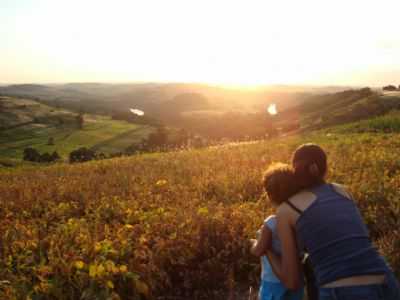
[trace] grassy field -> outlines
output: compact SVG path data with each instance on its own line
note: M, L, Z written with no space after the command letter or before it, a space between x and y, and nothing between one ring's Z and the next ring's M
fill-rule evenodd
M37 149L40 153L57 151L62 158L67 158L70 152L80 147L92 148L97 151L108 154L122 152L131 145L140 141L154 130L149 126L132 124L124 121L120 121L112 120L108 117L95 115L84 115L84 124L82 129L79 129L75 120L77 114L65 110L52 108L34 101L9 98L3 98L4 111L0 113L0 119L3 125L3 129L0 129L0 158L4 159L19 160L22 158L24 148L31 147ZM48 145L49 138L54 139L54 145ZM61 118L63 124L59 124ZM7 123L8 128L5 127Z
M0 130L14 128L26 124L56 124L61 123L70 125L75 123L75 117L77 114L61 108L52 107L36 101L22 98L0 96Z
M400 111L396 110L382 116L376 117L361 121L339 126L332 130L336 132L347 133L364 133L368 132L373 133L380 133L378 132L391 133L400 132ZM327 131L332 131L331 129L327 129Z
M260 182L261 174L268 164L274 161L289 162L291 153L299 144L311 141L319 143L327 150L329 157L329 180L346 184L354 195L366 221L375 244L400 276L400 218L400 152L400 133L331 133L322 132L249 144L241 144L178 152L146 154L74 165L58 164L44 168L7 171L0 174L0 233L0 299L167 299L227 299L219 293L233 291L239 286L256 286L259 275L259 262L249 254L247 239L254 236L262 221L272 211L263 194Z
M32 147L36 149L40 152L50 152L57 151L62 157L67 157L70 152L80 147L94 148L100 152L111 153L122 152L125 148L147 136L152 131L152 127L131 124L123 121L115 121L105 117L88 117L82 130L75 127L64 127L36 125L28 125L0 132L0 156L19 159L22 158L23 148ZM48 140L51 136L54 140L54 145L48 145Z

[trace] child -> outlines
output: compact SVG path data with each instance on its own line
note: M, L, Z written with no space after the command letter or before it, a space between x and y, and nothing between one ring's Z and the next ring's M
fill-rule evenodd
M251 252L257 256L261 256L261 262L262 268L261 281L259 295L259 300L302 300L304 292L303 288L293 291L286 288L275 275L265 253L267 249L271 249L275 254L280 255L281 251L281 247L276 230L276 219L275 215L271 215L265 220L263 225L257 233L259 238L252 241ZM290 166L279 163L269 167L264 176L263 181L264 187L273 206L278 206L299 191L294 180L294 173Z

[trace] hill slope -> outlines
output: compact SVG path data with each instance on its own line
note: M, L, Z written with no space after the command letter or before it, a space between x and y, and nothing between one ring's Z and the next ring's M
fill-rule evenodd
M2 252L0 259L0 279L5 278L10 282L0 290L0 298L11 298L15 295L59 299L88 297L100 299L138 299L142 296L194 298L201 299L227 299L217 291L229 292L238 284L257 286L259 275L259 261L250 256L247 239L254 236L265 216L272 212L263 194L260 182L262 171L272 161L289 162L292 151L301 143L312 141L321 144L328 152L330 168L329 180L346 184L357 200L376 246L384 254L400 276L399 238L400 182L400 134L333 134L319 133L248 144L229 145L200 150L194 150L157 154L148 154L73 165L61 164L35 170L19 170L0 173L0 224Z
M150 114L154 114L162 118L165 111L168 115L175 111L175 107L171 106L168 102L179 102L181 108L189 108L214 109L222 111L231 110L239 110L252 111L262 109L270 102L278 102L280 107L285 108L296 104L301 99L301 95L307 93L311 94L344 90L344 87L318 87L265 86L253 89L236 89L213 85L182 83L139 83L113 84L91 83L70 83L68 84L38 85L30 84L12 85L0 87L0 94L38 99L72 109L83 109L88 112L96 113L100 112L105 113L114 111L123 112L132 107L141 109ZM191 95L195 97L187 97Z
M310 131L320 129L367 119L385 114L393 110L400 110L400 96L396 94L388 95L375 92L368 88L356 90L348 90L330 94L314 95L304 98L302 103L286 110L276 116L275 119L276 125L287 129L296 128L305 131Z
M108 117L95 115L84 115L84 123L81 130L77 123L77 118L78 114L64 109L59 109L31 100L8 97L0 97L0 157L18 159L22 158L23 148L32 147L42 152L50 152L57 151L63 158L67 157L70 152L80 147L95 148L95 150L109 154L113 153L122 152L131 145L139 142L154 130L151 126L133 124L123 121L112 120ZM49 143L50 137L54 143Z
M37 123L46 124L66 124L75 123L76 114L64 109L59 108L57 109L33 100L10 97L0 97L0 130L10 129L25 125Z

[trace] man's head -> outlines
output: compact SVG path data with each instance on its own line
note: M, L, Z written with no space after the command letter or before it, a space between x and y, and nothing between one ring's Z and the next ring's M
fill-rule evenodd
M327 172L327 158L326 154L323 149L319 146L311 143L307 143L300 146L296 149L293 155L292 162L293 167L295 172L296 181L300 184L302 188L309 188L320 184L324 182L324 178Z

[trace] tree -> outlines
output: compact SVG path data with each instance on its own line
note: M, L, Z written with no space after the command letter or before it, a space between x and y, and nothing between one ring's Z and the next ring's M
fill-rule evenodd
M47 145L54 145L54 138L53 137L49 137Z
M24 153L23 160L29 161L40 162L40 153L35 149L29 147L24 149Z
M39 162L47 163L52 162L52 156L47 152L46 152L41 155L40 156Z
M370 89L372 88L366 87L363 88L359 90L360 97L365 97L373 95L375 93Z
M81 111L77 116L76 118L78 126L79 129L83 129L84 121L83 113Z
M40 161L41 157L41 156L37 150L29 147L29 148L24 149L23 156L23 160L27 161L38 162Z
M176 147L182 147L187 145L190 138L190 134L184 129L180 129L177 133L175 141L175 143L174 143Z
M147 147L149 150L153 150L163 148L167 143L168 137L167 132L164 126L159 126L157 129L157 131L149 135L147 142Z
M32 148L28 148L24 149L23 158L23 160L28 161L46 163L48 163L56 161L60 159L60 157L56 151L54 151L51 155L47 152L40 154L36 149Z
M392 85L390 85L383 87L383 90L386 91L396 91L397 90L396 86Z
M96 154L93 150L83 147L73 151L69 154L69 159L70 163L81 162L89 161L94 159L96 158Z
M195 135L191 140L190 143L191 147L198 148L204 147L206 144L206 140L200 136L199 135Z
M61 158L57 152L55 150L51 155L51 161L57 161L61 159Z

